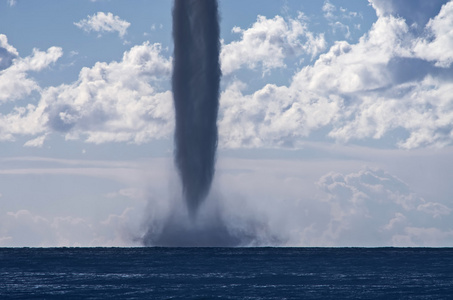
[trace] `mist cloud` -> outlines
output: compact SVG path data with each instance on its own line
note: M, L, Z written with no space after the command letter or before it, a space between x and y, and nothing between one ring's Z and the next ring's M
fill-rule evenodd
M355 149L364 155L358 159L305 159L297 160L221 158L217 168L217 175L207 200L200 208L196 223L191 220L182 200L175 170L169 173L171 159L156 159L125 162L87 161L35 158L3 159L0 170L3 210L0 216L0 246L140 246L143 237L149 238L148 245L197 246L433 246L451 246L453 229L450 220L452 210L449 195L448 183L441 179L450 174L451 151L445 149L439 157L433 157L431 151L421 151L421 156L407 157L414 154L397 151L373 150ZM80 182L89 182L102 189L94 191L89 201L83 201L84 192L70 194L51 191L56 179L67 180L74 189L84 191L87 187ZM19 193L15 187L7 188L13 177L18 184L26 182L30 187L34 202L41 205L21 208L22 199L28 193ZM402 163L395 168L407 181L384 169L361 167L365 163L391 166ZM65 203L72 211L54 210L57 202ZM35 176L39 176L39 186L33 186ZM72 202L73 197L82 197L76 203ZM116 185L105 184L111 181L120 183ZM416 174L422 167L424 174ZM445 168L439 173L439 165ZM425 174L431 174L429 182ZM80 179L75 182L73 175ZM355 150L348 148L347 153Z

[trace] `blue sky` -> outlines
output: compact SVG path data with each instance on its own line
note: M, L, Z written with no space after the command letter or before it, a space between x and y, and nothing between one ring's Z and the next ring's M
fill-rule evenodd
M219 4L222 42L221 63L223 73L218 124L220 137L215 181L201 215L207 215L217 208L229 231L254 235L252 245L317 246L453 246L453 225L451 221L453 165L453 1L406 1L402 0L324 1L252 1L221 0ZM179 183L173 165L173 106L170 86L172 58L171 17L172 1L119 1L112 0L42 1L0 0L0 145L0 246L122 246L139 245L139 239L150 226L161 227L172 210L182 206Z

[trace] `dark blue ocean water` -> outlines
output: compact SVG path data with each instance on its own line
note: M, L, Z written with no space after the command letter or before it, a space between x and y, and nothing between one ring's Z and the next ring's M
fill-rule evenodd
M453 249L399 248L1 248L0 253L0 299L193 299L453 299Z

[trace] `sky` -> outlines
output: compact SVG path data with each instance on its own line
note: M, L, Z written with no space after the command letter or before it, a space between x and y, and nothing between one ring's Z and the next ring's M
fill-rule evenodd
M231 233L249 237L245 246L453 246L453 53L453 1L441 0L328 0L322 1L268 0L255 1L219 0L222 80L218 123L219 135L216 171L211 191L200 214L218 216ZM173 45L171 23L172 1L72 0L0 0L0 207L0 246L140 246L142 237L152 228L159 229L171 213L183 207L180 184L173 162L173 141L174 119L171 85Z

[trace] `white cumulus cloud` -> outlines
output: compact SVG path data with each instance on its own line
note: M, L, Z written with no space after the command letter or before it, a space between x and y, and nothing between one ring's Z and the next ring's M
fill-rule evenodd
M243 95L244 83L235 81L221 94L221 103L223 108L220 114L219 129L221 137L220 142L221 146L229 148L252 147L299 147L301 140L309 135L311 131L328 124L336 118L342 105L342 99L334 95L323 97L302 89L269 84L250 95Z
M452 20L453 1L427 11L423 30L415 30L408 20L411 15L425 14L423 1L406 11L397 0L390 2L372 1L373 6L378 10L378 18L369 31L356 42L336 41L326 52L319 55L326 45L323 35L308 31L307 19L301 15L294 19L258 17L257 21L248 28L233 28L240 35L237 41L222 45L221 56L222 72L228 76L221 96L219 116L220 146L228 148L253 147L281 147L300 148L307 139L314 136L346 143L364 140L385 140L388 145L408 149L423 147L444 147L453 143L453 98L451 34L449 30ZM0 116L0 136L2 140L11 140L18 134L42 136L51 132L64 133L67 139L83 139L88 142L99 143L115 141L141 143L157 138L170 137L173 124L173 109L170 91L159 87L163 80L169 85L172 59L164 56L160 45L147 43L132 47L119 62L99 62L90 68L83 68L76 82L42 89L26 73L31 70L40 70L57 60L62 50L53 46L45 52L35 50L31 57L19 58L4 36L0 38L4 52L11 57L5 69L0 71L0 101L19 99L37 90L40 94L38 103L14 108L10 113ZM268 83L253 91L233 75L242 68L260 69L265 73L275 68L284 68L288 58L296 59L307 55L318 57L315 61L298 70L287 85ZM326 3L324 11L329 12L333 9ZM401 11L407 19L397 15Z
M47 135L43 135L36 138L32 139L28 141L23 145L26 147L42 147L44 143L46 136Z
M32 56L15 59L14 64L0 73L0 87L4 86L0 93L0 101L19 99L36 90L41 94L38 103L24 106L17 106L10 112L0 116L0 140L13 140L16 135L41 135L25 143L26 146L42 146L45 135L51 132L65 133L67 139L85 138L87 142L100 143L114 141L142 143L151 139L169 136L172 126L172 105L171 92L159 89L159 85L169 78L171 70L171 60L161 56L161 45L145 43L134 47L125 52L121 61L108 63L97 62L92 68L83 68L80 72L78 80L71 84L64 84L43 89L33 80L26 76L29 70L39 71L60 57L62 53L60 48L51 47L46 53L35 49Z
M379 13L379 17L370 30L354 44L339 40L311 65L307 65L294 75L289 86L268 85L244 95L245 85L236 82L229 85L222 94L222 110L219 124L223 145L230 147L279 147L284 146L297 147L316 130L325 128L326 136L342 142L371 139L376 140L390 138L394 146L409 149L420 147L443 147L453 142L453 107L451 71L451 27L453 0L440 8L426 26L426 32L413 31L406 20L391 13ZM423 14L424 11L410 10L407 14ZM327 1L325 11L330 12L332 8ZM419 9L425 7L420 1ZM251 56L255 51L249 50ZM240 56L247 57L247 53Z
M51 130L65 133L68 139L79 138L79 135L86 136L86 142L100 143L112 141L122 141L140 143L156 138L167 137L172 128L172 100L170 91L160 91L151 83L157 83L164 79L168 80L172 62L160 55L161 48L159 44L144 43L124 53L122 61L118 62L104 63L98 62L91 68L83 68L79 75L79 79L72 84L48 88L42 94L42 98L37 108L42 110L48 117L47 125Z
M5 35L0 35L0 102L12 101L23 98L25 96L36 90L40 90L39 86L35 80L29 77L28 72L33 71L38 72L54 63L62 56L63 52L61 48L57 47L51 47L46 51L41 51L37 49L33 49L32 55L22 58L18 56L19 54L15 48L8 44L7 39Z
M443 6L437 16L429 21L426 28L429 36L417 40L414 47L414 51L417 57L435 62L435 65L444 68L449 68L453 63L453 1L451 1Z
M298 56L302 54L308 54L314 57L319 53L324 50L326 43L322 34L316 35L309 31L306 24L303 19L303 14L296 19L285 20L281 15L270 19L263 16L258 16L257 20L249 29L242 29L238 27L233 27L233 32L241 34L241 39L233 42L229 44L223 45L220 57L221 58L222 72L228 74L243 67L246 67L254 69L261 66L264 73L274 68L280 68L285 67L285 58L293 56Z
M15 59L19 54L15 48L11 45L8 43L7 36L3 34L0 34L0 70L6 69L7 68L13 63L13 59Z
M95 14L86 18L88 19L83 19L78 22L73 22L77 27L87 32L92 32L90 31L99 32L117 32L122 39L127 32L127 30L130 25L130 23L126 21L119 18L119 16L115 16L109 12L107 14L103 12L98 12Z

